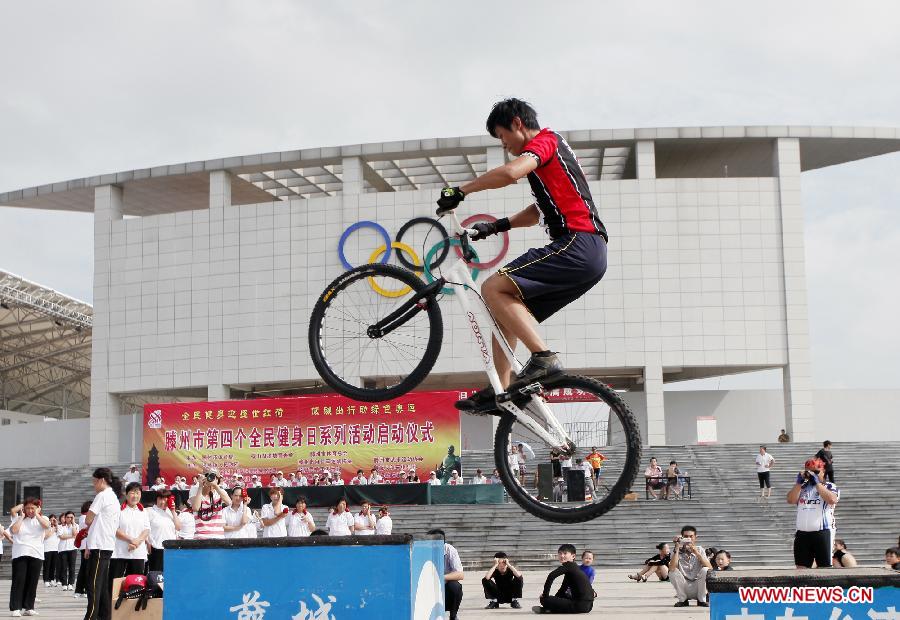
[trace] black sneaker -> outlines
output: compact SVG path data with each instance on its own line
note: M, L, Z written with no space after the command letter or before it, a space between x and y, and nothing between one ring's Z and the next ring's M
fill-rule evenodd
M512 609L521 609L521 605L518 600L513 600L510 605Z
M709 603L704 601L698 601L697 606L700 607L709 607Z
M689 605L689 601L687 600L683 600L685 601L679 601L674 604L674 607L688 607Z
M500 604L496 601L490 601L486 607L484 608L487 609L498 609Z
M468 396L468 398L459 400L455 403L455 407L459 410L469 413L481 413L494 410L496 409L496 400L493 388L490 385Z
M541 606L533 606L532 608L532 612L536 614L541 614L548 613L550 612L543 607Z
M541 380L554 375L564 372L564 368L555 353L544 355L533 353L522 370L517 376L515 382L517 384L526 384Z

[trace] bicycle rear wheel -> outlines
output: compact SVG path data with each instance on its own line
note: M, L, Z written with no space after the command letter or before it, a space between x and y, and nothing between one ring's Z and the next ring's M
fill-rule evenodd
M368 401L388 400L403 395L418 385L428 374L438 357L443 335L442 317L436 299L419 295L427 285L409 270L392 265L366 264L344 273L329 285L314 306L309 325L309 346L313 364L325 382L341 394L357 400ZM397 312L389 330L371 329Z
M588 377L563 375L543 383L545 401L572 440L578 445L572 460L572 470L579 468L575 459L584 459L595 451L604 457L599 478L569 474L563 469L562 476L553 476L548 480L537 475L537 463L551 463L549 446L508 413L502 416L495 434L495 463L505 487L511 498L528 512L544 520L562 523L573 523L591 520L604 514L617 505L631 488L639 467L641 458L641 441L638 426L628 406L612 388ZM509 458L511 447L520 443L533 451L535 457L525 460L527 474L516 476ZM522 408L527 414L534 406L530 404Z

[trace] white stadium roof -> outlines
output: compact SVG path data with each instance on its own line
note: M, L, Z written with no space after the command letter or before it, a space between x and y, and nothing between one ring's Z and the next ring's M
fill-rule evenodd
M105 174L0 193L0 206L93 212L95 187L116 183L124 189L124 214L136 216L208 208L209 171L226 170L233 174L232 203L237 205L289 199L328 196L341 192L344 157L360 157L363 162L364 192L389 192L432 188L465 182L486 169L488 148L499 146L497 141L487 135L376 143L275 152L198 161ZM589 180L633 178L635 142L649 139L656 143L656 164L691 162L694 177L707 161L711 167L726 159L734 171L742 169L748 172L742 176L771 176L766 148L746 149L747 142L762 145L776 138L796 138L800 140L802 170L815 169L900 150L900 128L793 126L719 126L701 127L573 130L561 132L576 152ZM711 176L720 176L720 171L710 167ZM679 176L676 168L671 170L672 176Z

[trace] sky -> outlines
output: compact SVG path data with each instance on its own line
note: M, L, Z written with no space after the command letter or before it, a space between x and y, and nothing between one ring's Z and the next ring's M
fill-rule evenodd
M859 6L844 2L531 2L399 2L214 1L134 3L106 2L38 2L0 3L0 101L0 192L102 173L241 154L392 140L481 134L489 105L505 96L519 96L535 104L543 124L557 129L766 124L900 126L899 36L900 4L884 1ZM813 381L820 388L900 388L900 331L895 320L900 299L896 267L900 262L900 154L804 173L803 182ZM92 294L92 215L0 208L0 267L89 302ZM687 383L681 387L779 387L778 372Z

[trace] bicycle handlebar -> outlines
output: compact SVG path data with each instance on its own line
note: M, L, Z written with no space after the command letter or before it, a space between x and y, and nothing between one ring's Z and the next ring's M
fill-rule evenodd
M469 262L475 259L474 253L469 246L471 236L477 234L476 229L471 229L463 228L456 214L455 210L451 210L438 214L439 219L449 215L451 227L451 234L459 239L460 245L462 249L464 261Z

